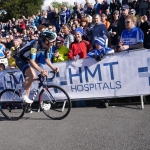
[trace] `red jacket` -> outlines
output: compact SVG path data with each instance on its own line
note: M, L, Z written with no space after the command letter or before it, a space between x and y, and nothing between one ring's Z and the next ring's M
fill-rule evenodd
M26 28L26 24L23 22L21 22L20 25L21 28L24 29Z
M72 61L73 56L76 56L77 54L81 57L79 58L86 58L87 54L87 52L89 52L92 46L91 46L90 42L84 40L79 43L76 42L76 41L71 44L69 50L68 56L70 60L71 59Z

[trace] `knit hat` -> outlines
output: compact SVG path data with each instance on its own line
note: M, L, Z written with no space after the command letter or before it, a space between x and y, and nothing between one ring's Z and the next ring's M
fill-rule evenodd
M105 39L101 37L99 37L95 40L95 44L96 43L102 47L105 47Z
M83 34L83 29L79 27L78 26L75 30L75 34L77 32L81 34L82 36Z

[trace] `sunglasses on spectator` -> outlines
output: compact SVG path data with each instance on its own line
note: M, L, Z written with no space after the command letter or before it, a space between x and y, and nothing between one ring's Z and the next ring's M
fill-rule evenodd
M126 24L128 24L132 21L125 21Z
M61 42L56 42L56 44L61 44Z

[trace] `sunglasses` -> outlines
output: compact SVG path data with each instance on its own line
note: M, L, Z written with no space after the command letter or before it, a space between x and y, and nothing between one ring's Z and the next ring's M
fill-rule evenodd
M56 44L61 44L61 42L56 42Z

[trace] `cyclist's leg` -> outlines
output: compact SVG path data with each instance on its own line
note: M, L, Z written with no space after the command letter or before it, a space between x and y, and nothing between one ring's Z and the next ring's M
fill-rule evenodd
M36 77L36 74L33 68L29 67L24 71L25 76L26 74L24 86L24 90L26 90L26 93L28 97L30 93L30 88L32 83Z

